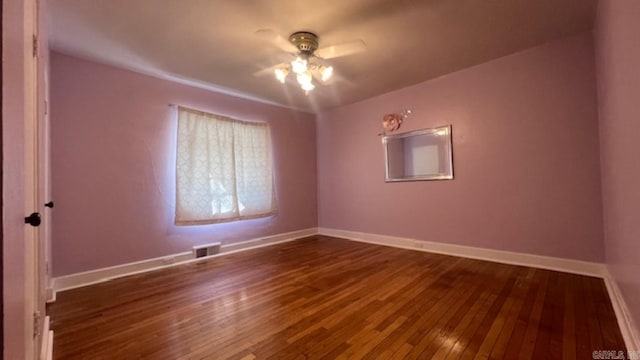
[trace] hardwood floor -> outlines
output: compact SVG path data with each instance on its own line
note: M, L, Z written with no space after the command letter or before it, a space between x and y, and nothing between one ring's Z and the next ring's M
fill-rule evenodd
M320 236L316 236L292 242L128 277L60 293L49 309L55 334L54 355L56 359L321 359L490 359L592 359L592 350L626 350L602 279L366 244Z

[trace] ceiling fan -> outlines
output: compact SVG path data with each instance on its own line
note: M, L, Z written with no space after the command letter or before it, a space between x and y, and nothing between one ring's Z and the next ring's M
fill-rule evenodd
M319 37L314 33L306 31L298 31L293 33L286 39L270 29L262 29L255 32L260 36L274 45L296 58L290 62L279 64L259 71L253 74L259 76L270 73L274 74L277 80L284 84L289 73L293 73L300 87L307 93L315 88L313 81L314 78L322 82L326 82L333 75L333 67L328 64L326 60L339 57L351 55L366 50L366 44L361 40L357 40L341 44L319 48Z

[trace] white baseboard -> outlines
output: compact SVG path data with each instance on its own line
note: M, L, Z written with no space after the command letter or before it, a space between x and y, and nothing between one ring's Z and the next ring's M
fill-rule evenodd
M326 228L318 228L318 234L362 242L440 254L476 259L508 264L533 267L596 277L604 278L605 270L605 265L601 263L589 262L570 259L543 256L489 249L441 243L398 237Z
M604 280L620 329L628 351L640 351L640 333L635 325L623 296L615 280L607 270L605 275Z
M45 298L46 303L52 303L56 301L56 293L52 287L47 287L46 289Z
M220 253L215 257L287 242L318 234L373 244L427 252L529 267L559 271L603 278L625 342L628 350L640 350L640 338L620 289L604 264L599 263L505 251L441 243L391 236L327 228L311 228L302 230L268 236L238 243L221 246ZM193 255L190 251L181 253L69 275L53 278L52 293L48 293L50 301L55 301L56 292L67 290L102 282L121 277L168 267L194 261L200 261L211 257L193 259ZM53 332L50 333L51 340L48 346L53 343Z
M53 337L54 335L53 330L50 330L50 316L45 316L42 334L41 337L42 339L40 351L39 360L51 360L53 357Z
M56 293L63 291L98 283L103 282L117 278L164 268L193 261L200 261L211 258L286 242L317 234L317 228L311 228L302 230L279 234L258 238L243 242L222 245L219 254L204 258L194 259L191 251L180 253L109 267L73 274L52 278L52 294L49 301L55 301Z
M488 261L558 271L603 278L628 350L640 350L640 338L620 290L604 264L599 263L552 257L457 245L425 241L413 239L327 228L310 228L302 230L269 236L238 243L221 246L220 254L214 256L223 256L229 254L283 243L318 234L373 244ZM192 251L181 253L121 265L53 278L53 284L51 301L55 301L56 292L67 290L102 282L121 277L211 258L193 259ZM51 342L47 345L51 346L54 332L50 332Z
M491 261L501 263L539 268L603 278L622 334L628 351L640 351L640 336L617 284L609 272L605 264L567 259L511 252L481 248L431 242L412 239L326 228L318 228L318 234L367 243L428 252Z

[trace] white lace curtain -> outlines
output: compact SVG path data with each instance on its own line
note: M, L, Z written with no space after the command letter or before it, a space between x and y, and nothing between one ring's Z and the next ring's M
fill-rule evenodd
M175 223L179 225L214 223L269 216L276 212L276 205L274 189L270 131L267 123L241 121L180 107L178 111L177 163L176 175L176 208Z

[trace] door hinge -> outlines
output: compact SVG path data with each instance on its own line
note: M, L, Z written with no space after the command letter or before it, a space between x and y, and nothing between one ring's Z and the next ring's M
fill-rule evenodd
M38 39L37 35L34 34L33 37L33 41L32 45L33 49L33 57L37 57L38 51Z
M40 326L41 320L40 322L41 316L39 309L38 311L35 311L33 315L33 337L36 338L40 335Z

